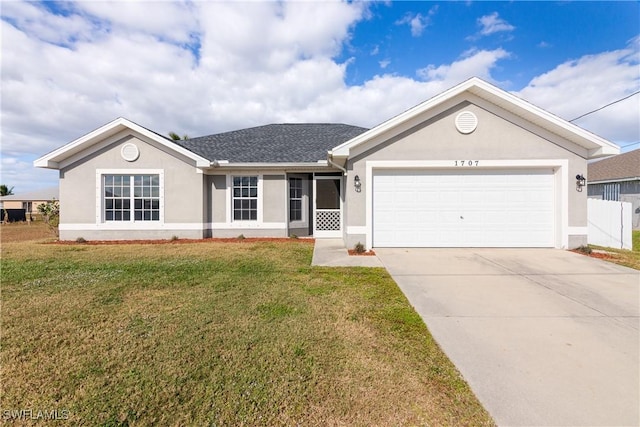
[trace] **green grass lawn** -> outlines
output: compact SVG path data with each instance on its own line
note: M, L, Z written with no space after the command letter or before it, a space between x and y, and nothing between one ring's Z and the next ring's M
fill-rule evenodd
M64 245L29 242L2 242L2 287L1 410L67 411L72 424L101 425L485 425L494 424L452 364L434 342L424 324L384 269L310 267L312 245L299 240L279 242L205 243L170 243L159 245Z
M632 230L632 250L626 250L590 245L592 248L606 251L606 260L612 262L629 267L640 270L640 230Z

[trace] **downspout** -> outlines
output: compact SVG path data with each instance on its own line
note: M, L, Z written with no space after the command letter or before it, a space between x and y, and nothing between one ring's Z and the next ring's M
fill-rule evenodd
M331 152L328 153L327 160L328 164L336 168L337 168L343 172L344 176L347 176L347 169L335 163L331 160L332 156Z

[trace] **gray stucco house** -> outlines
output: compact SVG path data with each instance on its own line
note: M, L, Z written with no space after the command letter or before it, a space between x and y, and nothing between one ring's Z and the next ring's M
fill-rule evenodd
M590 163L588 166L588 197L598 199L628 202L632 204L632 225L634 229L640 229L640 148L629 152Z
M361 241L367 247L574 247L587 243L586 193L574 178L587 173L587 160L619 153L618 146L543 110L478 78L472 78L368 130L342 124L283 124L258 127L175 142L122 117L34 161L35 166L60 170L61 239L150 239L255 236L285 237L289 235L342 238L348 248Z

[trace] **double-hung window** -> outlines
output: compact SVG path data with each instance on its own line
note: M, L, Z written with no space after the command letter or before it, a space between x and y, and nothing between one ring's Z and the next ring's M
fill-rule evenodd
M303 188L302 180L301 178L289 177L289 221L301 221L302 219Z
M233 219L237 221L249 220L253 221L257 221L258 189L258 176L233 176Z
M160 179L158 174L133 175L105 174L103 177L104 221L160 221Z

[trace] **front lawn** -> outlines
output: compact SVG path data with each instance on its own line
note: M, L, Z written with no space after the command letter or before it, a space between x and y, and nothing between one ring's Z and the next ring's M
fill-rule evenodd
M2 289L1 406L4 419L9 411L58 411L58 416L67 414L73 424L107 425L489 425L493 423L462 378L432 339L423 323L384 269L309 267L313 245L303 241L222 243L218 242L114 245L64 245L35 242L7 242L2 240Z
M640 230L632 230L632 250L612 249L614 248L603 247L592 245L590 247L597 250L606 252L599 256L601 256L608 261L639 270L640 270Z

